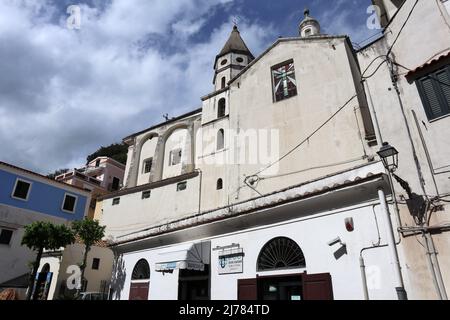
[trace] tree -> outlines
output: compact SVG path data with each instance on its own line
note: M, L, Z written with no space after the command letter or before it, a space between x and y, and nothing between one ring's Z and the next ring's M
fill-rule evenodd
M81 276L82 282L84 279L84 275L87 262L87 257L89 252L94 244L99 241L102 240L105 235L105 226L101 226L97 220L92 220L87 218L83 220L72 222L72 228L76 235L84 242L85 248L82 265L81 266Z
M40 222L35 222L25 227L25 233L22 239L22 245L26 245L30 249L37 252L36 260L33 265L32 272L29 281L29 287L27 295L27 300L30 300L34 287L34 283L40 263L44 249L55 250L74 243L75 237L71 229L64 225L55 225L51 223L38 221ZM36 299L37 291L36 289L33 299Z
M127 159L128 147L126 144L116 144L118 143L105 147L101 147L95 152L87 157L87 164L98 157L109 157L123 164L126 164Z

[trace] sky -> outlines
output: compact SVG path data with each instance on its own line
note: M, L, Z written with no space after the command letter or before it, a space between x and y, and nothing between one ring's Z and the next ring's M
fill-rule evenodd
M0 160L45 174L61 168L76 168L84 165L86 157L100 147L121 141L126 136L162 122L166 113L174 117L201 107L200 97L212 92L213 66L214 60L228 38L234 22L238 24L242 36L254 55L258 56L279 37L297 36L304 9L309 8L312 16L320 21L323 33L349 35L353 43L359 43L378 31L367 28L369 0L115 0L82 0L75 2L68 0L0 0ZM80 28L68 28L67 21L70 15L67 10L72 4L80 7Z

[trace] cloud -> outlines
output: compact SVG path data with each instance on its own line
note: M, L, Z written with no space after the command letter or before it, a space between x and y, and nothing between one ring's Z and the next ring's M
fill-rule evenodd
M368 6L371 5L371 1L367 0L363 1L359 0L336 0L330 5L323 6L323 9L317 17L322 24L325 33L344 35L349 35L353 43L357 43L362 41L377 32L367 27L366 22L369 17L367 10ZM323 1L315 0L316 4Z
M119 141L125 136L163 120L162 114L167 113L173 116L201 106L200 97L212 90L213 65L214 59L229 35L231 23L227 22L208 32L203 41L193 41L192 37L200 32L216 10L224 10L232 4L232 0L183 0L171 1L117 0L106 2L101 6L93 6L99 2L92 0L82 6L81 30L67 30L65 9L59 1L47 0L1 0L0 5L0 111L0 160L13 163L45 174L61 167L73 167L81 165L87 156L100 146ZM244 37L255 54L261 52L269 39L275 39L276 29L270 25L261 25L244 18L240 25Z

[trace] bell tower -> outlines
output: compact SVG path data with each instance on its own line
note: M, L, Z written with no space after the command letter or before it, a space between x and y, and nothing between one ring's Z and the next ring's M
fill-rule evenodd
M233 29L225 45L219 54L217 55L214 66L215 72L213 83L215 87L215 91L219 91L225 88L230 80L249 64L254 58L254 57L243 40L238 29L237 25L234 25Z
M304 14L304 18L302 22L300 23L299 28L299 33L300 37L306 38L308 37L320 35L321 30L319 22L314 18L310 16L310 11L309 9L305 9Z

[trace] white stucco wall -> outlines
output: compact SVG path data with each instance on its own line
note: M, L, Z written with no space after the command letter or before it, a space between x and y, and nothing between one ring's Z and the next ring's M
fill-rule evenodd
M59 299L61 284L63 283L67 285L67 280L72 274L67 272L70 266L79 266L82 262L84 254L84 245L75 244L65 248L59 255L58 257L48 256L41 259L39 270L41 270L46 263L50 263L50 272L54 272L48 297L48 300L55 300ZM114 257L112 252L109 248L104 248L93 246L88 254L87 265L85 271L85 277L88 282L86 292L99 292L101 288L101 281L107 281L108 285L110 284ZM93 258L100 259L99 269L97 270L92 269Z
M103 212L100 219L102 225L106 225L106 235L109 237L115 237L148 227L165 223L169 221L184 217L198 213L199 201L200 176L197 177L187 180L187 186L186 190L177 192L177 184L172 184L151 190L151 197L148 199L142 199L142 192L138 192L126 195L120 197L120 204L113 206L112 203L113 199L107 199L102 201L102 206Z
M265 150L260 148L256 164L248 157L242 164L242 154L255 147L254 143L241 145L236 148L237 164L229 167L230 177L229 193L233 193L243 185L243 177L253 175L273 162L277 164L259 175L269 179L260 181L257 188L263 194L363 163L362 157L366 154L375 154L365 141L358 99L354 99L330 122L287 158L278 163L278 159L289 152L312 133L327 120L356 93L355 82L347 49L347 43L343 37L333 39L293 40L281 42L263 56L244 74L232 84L230 99L230 127L238 131L240 136L255 134L260 139L256 142L266 146L272 134L278 133L276 143L271 145L276 152L270 157L260 154ZM291 59L294 63L298 95L279 102L273 102L272 90L271 67ZM240 200L259 195L248 188L244 188L237 194ZM260 130L268 131L266 136L261 135ZM342 162L346 164L335 165Z
M391 57L403 67L395 67L395 72L398 76L398 84L404 110L402 110L391 80L388 67L385 63L367 82L379 123L382 137L399 151L399 167L396 174L409 183L413 192L420 195L424 193L420 184L420 175L423 176L425 193L431 198L439 194L444 195L450 193L450 175L447 171L450 167L450 151L448 137L450 133L450 117L446 116L440 119L430 121L427 117L415 81L409 82L405 76L409 71L418 68L450 50L450 31L447 14L439 8L440 4L435 1L419 1L396 43ZM425 250L413 236L402 240L402 246L411 276L412 291L419 293L423 299L437 299L436 292L428 265ZM400 31L416 1L407 1L392 22L384 38L357 53L362 71L378 56L385 55ZM439 253L438 257L447 291L450 286L450 269L446 266L450 265L450 236L446 233L432 235ZM439 213L431 214L430 225L439 225L449 221L450 213L448 206L444 205ZM400 209L404 225L415 225L408 208L401 204ZM394 183L398 197L408 197L404 189L398 184ZM367 71L366 75L370 75L383 60L379 58ZM426 146L436 173L432 174L426 155ZM412 150L416 150L419 169L417 168ZM419 130L422 132L425 142L425 147L422 143ZM417 114L418 127L412 113ZM436 182L438 190L434 186L433 175ZM412 135L408 134L408 127Z
M211 299L216 300L237 300L237 279L255 278L257 274L261 276L266 275L301 273L305 271L309 274L322 273L331 273L335 299L363 299L362 283L359 265L360 250L364 247L371 246L378 241L375 213L380 227L382 244L386 242L384 218L377 205L373 213L372 204L368 203L364 206L347 208L285 222L284 223L246 230L240 232L197 241L211 241L211 248L239 243L244 252L244 273L231 275L218 275L218 251L211 251ZM182 244L128 253L123 255L125 278L120 298L124 300L128 299L132 271L137 261L143 258L150 264L151 272L149 300L176 300L178 295L178 270L171 274L164 274L155 272L155 263L160 262L160 253L177 250ZM262 247L270 240L279 236L288 237L297 242L303 251L306 261L306 269L299 269L287 271L265 272L256 272L257 258ZM389 251L385 248L367 251L364 255L370 287L369 293L371 299L396 299L396 294L392 279L393 273ZM346 243L348 253L337 260L333 254L340 246L329 247L327 243L338 236ZM345 230L344 218L353 217L356 231L350 233ZM407 270L406 266L402 264L403 269Z
M65 224L66 220L22 209L7 206L0 204L0 225L8 228L14 230L10 245L0 245L0 283L11 280L30 272L30 263L34 261L37 253L20 244L25 232L24 226L25 226L37 221L45 221L57 224Z

